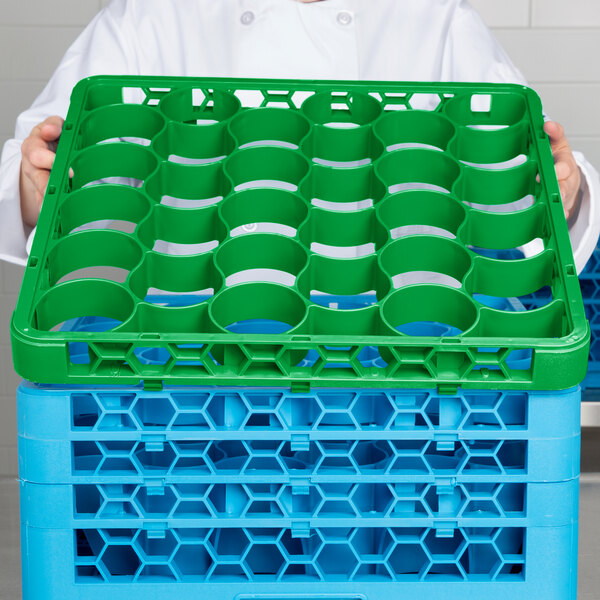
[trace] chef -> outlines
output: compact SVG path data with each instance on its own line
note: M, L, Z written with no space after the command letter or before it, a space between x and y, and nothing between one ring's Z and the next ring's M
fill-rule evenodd
M467 0L170 0L113 0L88 26L68 50L41 95L17 120L15 138L5 143L0 164L0 258L20 264L27 263L27 243L36 224L72 89L81 78L98 74L139 75L415 81L497 82L525 84L525 80ZM600 180L596 171L580 153L572 152L561 125L548 121L545 127L551 141L564 208L569 227L577 269L581 271L595 247L600 231Z

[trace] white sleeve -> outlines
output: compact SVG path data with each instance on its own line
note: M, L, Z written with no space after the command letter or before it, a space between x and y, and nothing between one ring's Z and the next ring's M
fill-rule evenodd
M469 4L467 0L460 0L450 28L446 53L445 73L450 81L478 81L527 84L526 79L516 67L478 14ZM596 169L578 152L573 152L582 174L582 204L577 220L570 226L570 235L577 272L581 272L596 246L600 232L600 178Z
M65 118L68 108L71 91L78 81L89 76L101 74L132 74L136 72L135 53L132 49L134 28L130 25L133 2L126 0L115 0L97 15L68 50L46 87L30 108L21 114L17 120L14 138L5 143L0 161L0 259L24 265L27 259L26 243L32 232L22 221L19 191L19 176L21 160L21 144L35 126L50 116L57 115Z

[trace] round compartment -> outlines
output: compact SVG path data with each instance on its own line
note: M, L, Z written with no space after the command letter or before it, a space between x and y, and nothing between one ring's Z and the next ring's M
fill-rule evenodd
M68 195L59 210L59 220L62 230L62 235L68 234L75 229L84 226L88 229L93 229L96 223L98 228L106 228L105 220L131 223L134 227L146 217L150 209L150 204L147 198L139 191L133 188L121 186L104 185L106 186L94 186L78 190Z
M457 162L448 156L438 151L419 149L407 149L396 151L385 156L379 161L376 167L376 172L383 180L390 193L419 189L427 189L444 193L451 192L454 184L460 175L461 168Z
M460 287L465 276L471 267L472 261L470 254L463 246L452 240L436 236L417 235L398 239L387 246L381 254L380 261L382 268L394 281L394 287L400 287L417 283L443 283L452 287Z
M309 164L299 152L285 148L265 147L253 147L236 152L226 161L225 170L233 180L236 191L249 188L269 188L284 189L288 191L296 191L300 182L306 175L309 169Z
M235 95L219 90L212 91L196 88L188 88L169 93L160 101L159 108L168 119L190 125L209 125L229 120L239 109L241 104Z
M157 202L169 206L179 208L199 208L218 203L231 192L231 182L225 175L222 163L216 163L204 165L183 165L170 163L162 163L156 175L149 179L146 188L147 193Z
M72 162L73 176L71 181L73 190L94 184L111 183L117 183L134 187L140 187L148 176L156 169L158 161L154 154L148 149L138 145L130 144L113 143L92 146L78 153Z
M389 290L389 280L378 267L376 255L350 260L340 260L316 255L310 257L309 266L298 280L298 288L305 297L310 297L313 303L340 310L353 310L365 307L386 296ZM361 305L356 296L361 294L369 294L364 298L368 301ZM346 299L353 302L345 302Z
M383 142L384 147L389 151L410 147L425 147L442 150L446 150L450 141L454 135L456 130L452 123L442 115L428 111L410 110L412 111L397 111L389 113L382 117L373 128L375 132Z
M219 218L217 206L210 206L193 210L174 208L162 205L154 205L150 218L139 229L139 237L146 247L161 253L182 256L198 254L212 250L225 239L227 234L225 226Z
M371 126L363 126L352 129L336 129L321 125L316 125L309 136L302 145L302 150L304 154L311 157L315 163L327 166L343 168L368 164L379 158L383 151L383 145L374 135Z
M123 270L127 272L133 269L140 261L142 257L142 247L130 236L121 232L108 230L92 230L79 232L65 237L59 241L49 254L48 259L48 276L50 285L55 285L70 275L70 279L97 278L103 278L98 268L103 268L109 274L111 268ZM93 272L85 273L84 269L93 269Z
M255 282L237 285L223 290L214 299L210 307L209 312L214 323L222 329L244 334L249 328L252 333L284 333L296 327L304 318L307 306L303 298L290 288L276 284Z
M335 128L347 128L358 127L369 124L378 118L382 110L379 102L374 98L366 94L346 92L315 93L302 104L302 111L309 119L315 123Z
M294 149L298 147L301 141L307 134L310 128L309 122L299 113L290 109L274 108L260 108L246 111L233 118L229 126L230 130L240 147L251 145L272 145L289 147Z
M190 126L179 122L170 122L164 132L157 138L154 148L159 155L172 162L183 164L206 164L222 160L235 149L235 141L229 133L225 123L218 123L213 125L201 127Z
M294 285L296 277L308 262L308 256L306 250L296 241L288 237L270 234L256 234L245 236L240 236L229 240L219 249L216 255L216 263L226 277L226 285L234 285L251 281L270 281L287 285Z
M93 111L85 118L80 128L79 147L84 148L99 143L111 141L119 141L135 143L143 145L149 145L156 134L164 127L165 121L164 117L156 110L147 106L127 104L112 106L106 106Z
M304 197L311 200L313 205L332 211L338 212L356 210L370 207L377 203L385 196L386 190L381 180L376 176L374 167L370 164L356 168L336 169L317 165L312 168L309 176L301 187L301 192Z
M520 202L530 196L535 197L540 185L535 179L538 173L537 164L533 161L528 161L518 166L502 170L488 170L467 166L463 166L463 174L455 191L457 196L466 203L475 205L478 210L483 210L486 206L503 207L508 212L522 210L519 206Z
M120 285L113 282L92 279L70 281L53 287L43 295L36 306L35 317L38 329L42 331L49 331L58 325L70 319L82 317L98 317L113 320L115 328L130 317L134 308L134 300L127 290Z
M199 303L215 293L222 287L222 277L215 268L211 253L191 256L172 256L156 253L147 253L142 264L132 274L130 278L130 288L135 295L142 300L147 299L148 295L156 297L149 300L153 303L162 304L160 297L165 294L189 296L189 301L182 304L189 305Z
M252 189L232 194L221 205L221 214L231 232L241 227L240 233L251 233L261 230L265 232L288 234L294 236L298 228L308 215L309 207L300 196L283 190L271 189Z
M382 306L382 317L393 328L399 331L404 330L406 335L443 335L445 331L455 335L463 333L471 328L477 319L477 310L473 302L467 295L460 291L449 287L434 285L412 285L396 291L385 300Z
M436 235L444 237L455 237L459 228L465 219L466 212L462 204L450 196L436 192L424 190L416 190L403 192L389 196L377 207L377 213L393 239L413 234L421 234Z
M351 212L337 212L322 210L316 207L311 213L309 220L299 233L304 244L310 247L313 253L333 258L354 258L371 255L388 240L386 232L375 218L375 211L367 210Z

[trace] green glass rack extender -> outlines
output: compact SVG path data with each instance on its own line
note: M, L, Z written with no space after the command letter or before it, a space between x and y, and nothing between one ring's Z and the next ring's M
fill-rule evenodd
M318 386L563 389L580 383L586 372L589 335L540 101L534 91L518 85L104 77L86 78L74 90L11 328L15 369L33 382L87 384L218 384ZM552 301L537 310L500 310L485 299L525 297L543 288L551 289ZM527 258L509 260L492 257L494 251L521 247L535 239L540 250ZM410 335L414 323L445 324L447 335ZM365 294L373 302L348 310L342 299ZM104 327L70 328L64 324L92 317ZM139 360L144 351L155 351L161 360ZM84 349L84 359L73 360L74 348ZM169 306L168 295L189 300ZM515 366L514 352L530 353ZM320 302L329 295L342 302Z

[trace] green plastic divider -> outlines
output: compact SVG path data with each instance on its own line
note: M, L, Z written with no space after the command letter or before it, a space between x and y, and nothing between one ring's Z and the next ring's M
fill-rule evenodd
M476 388L563 389L578 384L585 375L589 335L539 98L532 90L517 85L106 77L84 79L74 90L11 329L15 368L24 378L41 383L106 384L220 384L332 386ZM523 297L542 288L550 289L553 301L538 310L501 310L485 297ZM532 243L538 251L524 260L499 260L492 253ZM413 108L422 93L440 100L434 111ZM361 308L343 303L345 298L362 294L372 299ZM163 359L144 364L137 355L153 347ZM87 360L73 359L71 343L85 349ZM430 336L416 335L422 323L435 324ZM84 317L78 332L63 324Z

